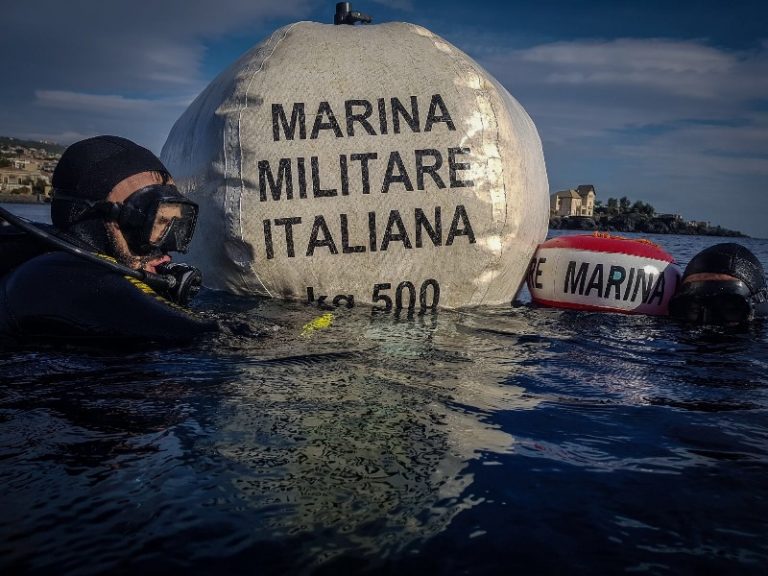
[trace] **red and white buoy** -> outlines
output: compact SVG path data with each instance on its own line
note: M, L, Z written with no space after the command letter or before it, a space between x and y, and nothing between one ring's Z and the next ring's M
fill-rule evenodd
M675 291L682 272L670 254L650 241L617 237L597 233L593 235L578 235L562 236L546 241L539 246L529 268L527 283L534 302L541 305L568 309L661 315L668 315L668 303Z

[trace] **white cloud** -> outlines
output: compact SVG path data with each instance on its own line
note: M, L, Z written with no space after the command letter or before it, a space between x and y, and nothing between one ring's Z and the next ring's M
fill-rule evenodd
M618 39L608 42L578 42L549 44L522 51L519 56L522 61L535 63L547 70L544 80L547 84L581 86L600 88L625 86L646 91L652 90L694 98L717 98L734 94L759 96L765 94L768 87L768 64L764 51L748 54L727 53L700 43L688 41Z
M104 95L48 90L39 90L35 92L37 105L68 110L86 111L93 113L119 113L141 111L146 111L162 105L161 101L144 99L132 99L119 95Z
M551 133L556 141L565 142L592 136L606 135L609 131L635 129L645 126L664 125L670 128L684 128L683 122L694 119L715 125L737 120L741 128L736 132L743 138L756 138L754 131L764 130L756 111L750 110L750 102L768 97L768 48L744 54L727 52L689 41L619 39L611 42L588 41L550 44L489 57L483 62L531 112L545 138Z
M218 0L214 3L201 0L167 0L160 2L137 2L130 0L63 2L52 0L26 0L12 3L3 9L3 33L0 37L0 53L17 55L0 59L0 76L14 78L16 91L30 90L30 86L42 86L47 90L67 90L97 92L136 92L163 93L177 89L179 84L198 84L201 80L201 65L205 53L204 42L226 35L259 31L269 19L299 17L314 0L281 0L277 2L262 2L250 0Z
M696 206L722 206L708 219L730 227L768 237L768 228L761 215L746 207L762 205L764 184L768 171L768 115L758 107L768 101L768 44L747 52L728 51L708 46L704 42L655 39L620 39L609 41L592 40L554 43L489 55L481 62L521 101L536 122L545 147L552 186L572 186L587 182L598 185L606 197L628 195L686 215Z
M0 77L4 79L0 99L0 125L4 134L26 137L42 135L66 144L79 137L105 133L117 134L136 139L158 152L174 120L211 79L203 68L207 45L221 38L240 34L253 36L253 44L272 31L274 18L297 19L320 0L282 0L275 2L252 0L167 0L156 2L128 0L80 0L74 3L55 0L24 0L3 5L0 41Z
M729 68L733 58L720 52L716 49L692 42L660 39L617 39L609 41L560 42L542 45L522 51L522 59L543 64L564 64L570 66L586 66L590 68L611 69L619 71L659 71L679 73L693 72L698 73L721 72Z

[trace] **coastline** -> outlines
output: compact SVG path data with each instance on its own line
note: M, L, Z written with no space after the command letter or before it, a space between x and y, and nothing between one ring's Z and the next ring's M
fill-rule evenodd
M549 230L597 231L606 232L660 234L691 236L710 236L744 238L751 237L741 232L703 223L692 224L683 221L650 217L635 213L626 213L614 216L601 216L596 218L585 216L573 216L565 217L551 216L549 220Z
M27 194L18 194L0 193L0 204L44 204L49 203L48 201L41 199L39 195Z

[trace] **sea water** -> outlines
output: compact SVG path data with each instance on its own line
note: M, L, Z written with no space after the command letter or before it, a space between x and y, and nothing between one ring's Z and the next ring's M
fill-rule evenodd
M4 573L322 574L766 574L768 548L768 322L737 329L691 328L668 319L535 308L524 290L512 306L425 314L383 313L364 307L336 310L329 327L302 328L325 312L304 303L233 297L204 290L194 307L219 318L224 332L189 346L116 351L35 347L0 349L0 570ZM698 251L725 238L649 236L684 264ZM768 264L768 240L741 239L762 261ZM43 220L43 206L26 215Z

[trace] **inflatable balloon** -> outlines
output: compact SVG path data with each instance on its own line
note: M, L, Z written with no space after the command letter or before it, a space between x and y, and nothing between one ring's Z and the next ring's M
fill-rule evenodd
M201 205L198 227L189 257L205 274L206 286L234 292L306 300L323 308L369 303L380 309L422 309L508 303L519 288L536 247L545 237L548 224L548 186L541 144L535 126L520 104L490 75L460 50L422 27L403 23L362 26L338 26L301 22L281 28L214 79L173 126L161 155L182 191Z
M579 310L615 312L661 316L669 315L669 301L675 293L681 277L681 270L671 255L658 245L646 240L617 237L602 233L593 235L572 235L556 237L541 244L531 262L527 281L533 302L546 306Z

